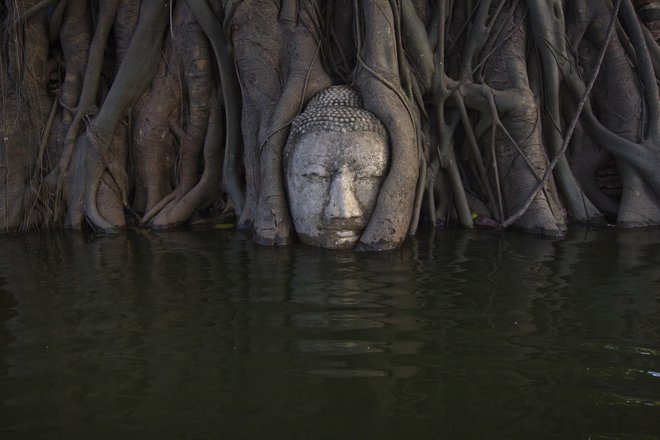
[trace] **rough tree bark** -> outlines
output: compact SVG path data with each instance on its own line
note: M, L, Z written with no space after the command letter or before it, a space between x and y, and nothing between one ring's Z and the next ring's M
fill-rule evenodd
M511 225L535 233L560 236L569 222L614 223L624 228L660 225L660 51L660 4L653 0L433 0L223 0L159 0L138 2L125 0L13 0L0 5L0 18L4 24L0 62L0 228L3 232L63 226L112 232L125 227L168 228L199 220L218 222L233 217L238 226L251 231L256 242L267 245L287 244L295 237L283 182L282 157L291 122L313 95L334 84L351 84L360 91L366 107L384 123L390 135L391 165L373 214L359 242L359 249L380 250L398 247L420 222L501 228ZM582 111L581 101L592 76L596 80Z

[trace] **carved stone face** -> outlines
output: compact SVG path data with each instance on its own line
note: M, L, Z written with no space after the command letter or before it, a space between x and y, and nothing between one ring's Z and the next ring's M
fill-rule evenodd
M336 249L352 248L357 242L368 222L377 200L381 185L387 172L389 157L388 141L380 134L368 131L311 131L302 135L290 154L286 171L286 179L290 208L294 225L300 239L306 244Z

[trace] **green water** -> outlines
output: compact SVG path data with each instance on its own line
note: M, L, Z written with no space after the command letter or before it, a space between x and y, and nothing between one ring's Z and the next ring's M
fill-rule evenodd
M238 232L220 230L90 237L75 232L0 238L0 438L135 439L203 438L251 439L660 439L660 231L621 233L611 230L573 230L565 240L552 241L511 233L448 231L425 232L397 251L379 254L328 251L297 245L276 249L257 247Z

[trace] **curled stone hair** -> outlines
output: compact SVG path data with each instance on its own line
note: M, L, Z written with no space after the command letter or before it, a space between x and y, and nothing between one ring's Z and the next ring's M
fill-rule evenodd
M287 142L284 149L284 164L286 165L293 149L304 134L312 132L353 132L364 131L378 134L386 140L388 139L387 131L381 121L372 113L362 108L363 103L359 92L350 86L344 85L327 87L311 99L303 112L294 118Z

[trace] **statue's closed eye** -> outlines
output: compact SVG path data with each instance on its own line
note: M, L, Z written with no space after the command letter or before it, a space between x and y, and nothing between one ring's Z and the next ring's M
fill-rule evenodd
M313 165L303 170L301 174L303 177L313 179L327 179L331 177L331 174L324 168L320 166L315 166Z

